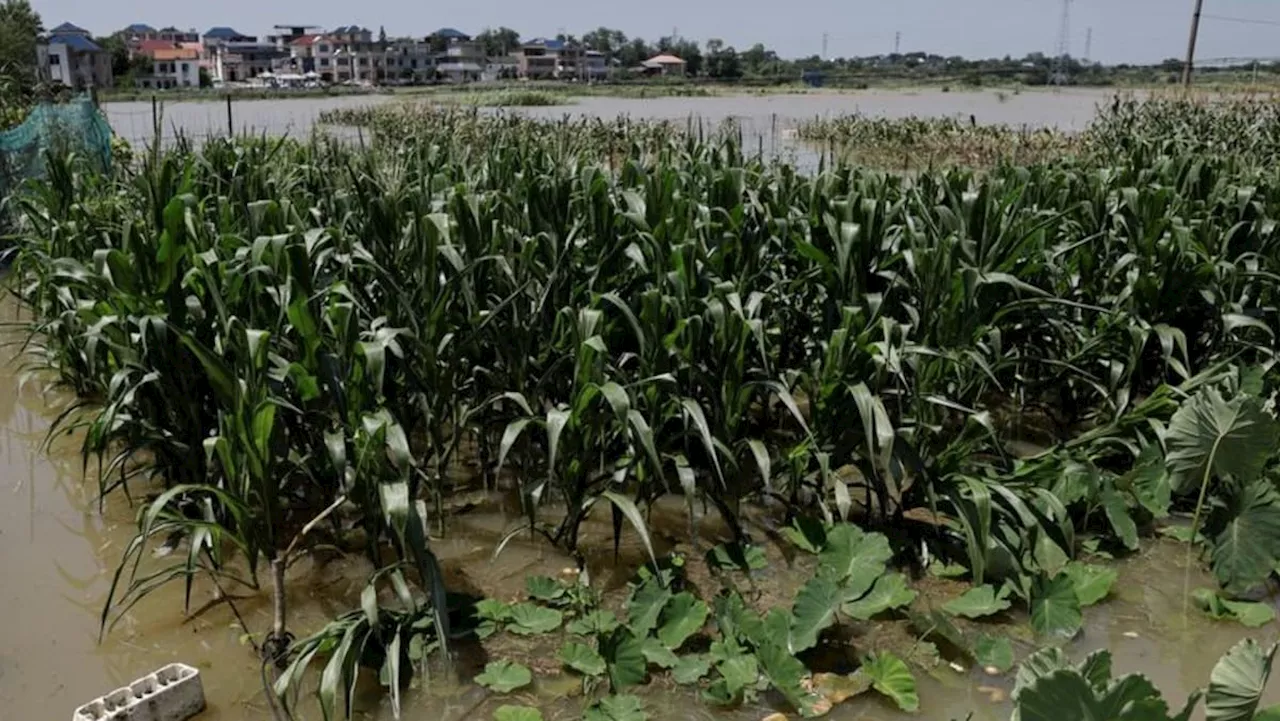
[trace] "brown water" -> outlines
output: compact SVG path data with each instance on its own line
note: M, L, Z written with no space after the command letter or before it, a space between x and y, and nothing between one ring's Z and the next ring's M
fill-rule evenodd
M0 706L3 719L66 718L76 706L170 662L181 661L201 668L210 708L200 719L230 721L270 718L258 661L230 607L220 603L188 618L182 611L182 586L168 585L134 608L98 643L99 617L114 567L133 533L132 510L113 498L99 514L91 468L88 481L81 470L77 437L56 439L47 453L42 446L51 418L68 399L56 393L41 393L33 382L20 389L15 366L0 365L0 558L0 609ZM1121 577L1113 600L1088 611L1085 633L1072 646L1077 653L1108 646L1115 655L1116 672L1145 672L1175 705L1193 688L1205 685L1212 665L1236 642L1249 635L1269 642L1277 637L1275 625L1255 631L1182 614L1184 548L1168 542L1150 540L1141 554L1118 563ZM435 542L453 590L502 589L514 596L528 573L556 574L569 563L563 554L520 538L493 561L491 552L509 522L499 506L456 518L447 538ZM429 692L409 691L404 718L489 718L497 704L523 702L548 706L548 718L573 718L580 707L574 680L555 674L554 648L541 648L537 639L520 648L541 679L534 692L494 699L436 676ZM990 700L1011 687L1010 677L991 678L976 669L959 674L943 664L930 675L920 674L922 713L913 717L897 713L876 698L858 698L835 709L835 721L962 718L971 711L978 720L1007 718L1008 706ZM299 636L314 631L339 612L354 608L369 567L360 559L339 559L323 563L306 558L289 572L290 624ZM679 690L655 684L642 692L653 718L756 720L768 714L763 708L718 713ZM594 579L606 588L620 587L629 572L614 568L612 549L602 543L588 561ZM234 601L252 633L260 634L270 626L269 596L264 592ZM388 702L375 695L361 718L391 719ZM196 610L213 600L212 589L197 582L191 605ZM474 649L461 653L464 672L483 666L484 654ZM634 540L620 550L624 568L641 557ZM653 525L683 528L679 507L659 510L673 517ZM586 532L608 537L608 519L597 519ZM1198 566L1191 576L1192 587L1211 583ZM318 718L314 706L304 702L304 718ZM1272 698L1280 701L1280 684L1273 684ZM12 318L12 305L4 305L3 318ZM672 543L659 537L660 553Z
M612 119L624 115L635 119L694 120L712 127L730 118L739 124L750 142L762 141L768 150L779 150L796 122L819 117L859 113L874 117L902 118L910 116L972 118L979 123L1081 130L1094 118L1098 105L1115 97L1115 90L1094 88L1011 91L988 89L945 91L938 89L901 90L827 91L805 93L635 99L598 96L575 98L565 105L504 110L536 117L559 118L569 115ZM168 140L179 134L195 138L226 136L230 126L238 133L247 131L275 135L307 136L323 111L406 100L417 101L423 97L374 95L324 98L294 98L234 101L229 126L226 105L218 102L161 102L158 106L163 135ZM154 135L153 107L148 101L104 104L107 119L117 134L137 145L149 142Z

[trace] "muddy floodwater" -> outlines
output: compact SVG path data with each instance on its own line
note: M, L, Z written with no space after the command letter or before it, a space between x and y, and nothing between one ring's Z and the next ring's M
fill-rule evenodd
M168 585L134 607L99 639L101 613L117 563L132 537L134 510L118 494L99 509L94 466L84 473L76 434L55 438L45 447L50 421L73 400L65 392L42 390L38 378L24 380L20 361L7 343L0 369L0 600L0 719L68 718L74 707L173 661L201 668L210 707L201 720L234 721L270 718L261 667L250 643L270 626L269 594L233 589L234 606L215 602L212 587L196 582L189 613L183 613L183 585ZM1116 673L1146 673L1174 705L1207 681L1211 667L1234 643L1248 635L1269 643L1276 639L1275 623L1256 631L1183 613L1185 549L1168 541L1148 539L1141 553L1115 563L1121 575L1111 600L1087 610L1085 632L1070 646L1073 655L1104 647L1113 649ZM500 537L519 519L499 502L473 512L455 514L446 537L433 541L452 590L495 589L508 600L520 593L526 574L557 575L570 561L555 550L522 538L512 542L496 560L491 555ZM836 708L830 716L835 721L909 719L1007 719L1011 676L987 677L979 668L958 672L943 663L920 677L921 712L913 717L899 714L877 697L860 697ZM489 718L499 703L528 703L547 707L547 719L574 718L581 706L574 678L558 673L555 659L544 653L536 667L538 682L530 692L496 698L438 672L425 687L408 691L404 719ZM340 613L355 607L370 567L360 558L307 556L289 571L290 628L301 637ZM771 710L758 707L727 712L715 711L686 692L657 682L640 691L653 719L688 718L757 721ZM623 585L641 551L624 544L618 566L608 544L600 541L587 561L595 583L615 589ZM660 509L652 525L668 551L686 527L678 507ZM361 719L391 719L390 704L374 692L361 699ZM1034 647L1024 623L993 629L1014 636L1020 657ZM475 649L460 649L458 666L469 676L487 660ZM1190 587L1213 584L1198 565L1191 572ZM598 519L584 532L608 538L607 519ZM0 303L0 320L17 318L12 302ZM319 718L317 708L303 701L303 718ZM1280 687L1273 685L1271 701L1280 701ZM758 583L767 587L771 578L766 571Z
M748 141L762 143L772 151L785 144L789 129L797 122L813 118L860 113L874 117L953 117L985 124L995 123L1028 128L1052 127L1064 130L1082 130L1095 116L1098 105L1115 97L1116 91L1101 88L1013 90L980 89L945 91L935 89L883 90L635 99L596 96L568 99L565 105L504 109L509 112L544 118L583 116L611 119L624 115L635 119L689 120L713 126L730 119L740 124ZM407 94L320 98L295 98L233 101L230 120L223 102L164 102L161 94L155 115L151 102L122 102L103 105L113 131L136 145L152 140L157 119L166 141L180 135L198 139L228 135L228 130L304 137L315 127L323 111L388 103L421 101L433 96Z

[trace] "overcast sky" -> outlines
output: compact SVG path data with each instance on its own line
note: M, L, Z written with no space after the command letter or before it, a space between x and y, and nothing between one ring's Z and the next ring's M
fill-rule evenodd
M374 29L384 25L389 35L424 35L444 25L475 34L487 26L509 25L527 38L564 32L576 34L602 25L653 40L678 28L679 35L700 40L719 37L740 50L760 41L788 58L820 53L824 31L829 35L828 53L832 56L869 55L892 51L895 33L901 31L903 52L918 50L971 57L1018 56L1035 51L1053 53L1061 17L1062 0L613 0L483 0L479 2L448 3L401 0L225 0L183 3L166 0L31 0L48 28L67 20L103 35L135 22L204 30L213 25L229 25L248 35L264 35L272 25L310 23L327 28L354 23ZM1087 28L1093 27L1093 57L1104 62L1151 62L1184 54L1193 0L1074 0L1071 16L1072 55L1083 56ZM1203 23L1198 58L1280 56L1280 0L1205 0L1206 14L1276 22L1272 25L1236 23L1207 18Z

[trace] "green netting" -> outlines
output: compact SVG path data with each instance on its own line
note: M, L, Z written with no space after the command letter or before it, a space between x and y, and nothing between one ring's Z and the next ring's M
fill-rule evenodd
M109 166L111 158L111 129L105 118L88 97L82 97L65 104L42 104L33 109L26 119L16 127L0 132L0 233L3 229L6 202L11 193L25 180L42 178L44 174L46 150L58 153L73 152L90 162L99 163L104 170Z

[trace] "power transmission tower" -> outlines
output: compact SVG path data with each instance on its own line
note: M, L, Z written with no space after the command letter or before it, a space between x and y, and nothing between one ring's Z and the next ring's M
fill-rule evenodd
M1072 0L1063 0L1062 11L1057 42L1055 49L1055 65L1052 77L1052 82L1057 85L1062 85L1066 83L1068 78L1068 67L1070 56L1070 13Z
M822 55L821 59L825 62L828 58L828 33L824 32L822 36Z
M1092 56L1092 34L1093 30L1091 26L1088 29L1087 27L1085 49L1083 57L1086 63L1091 62Z
M1203 0L1196 0L1194 8L1188 45L1187 55L1184 65L1182 79L1182 83L1185 87L1189 87L1191 83L1192 77L1194 58L1203 4Z
M895 33L894 52L895 56L896 55L900 54L900 48L902 33L899 31Z

